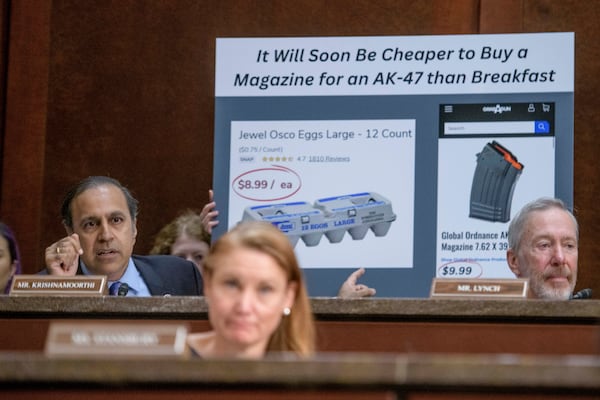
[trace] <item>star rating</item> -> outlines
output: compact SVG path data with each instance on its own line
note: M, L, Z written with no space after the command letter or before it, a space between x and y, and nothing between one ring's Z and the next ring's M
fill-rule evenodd
M276 156L268 156L270 157L264 156L262 159L263 162L293 162L293 157L288 157L282 156L284 157Z

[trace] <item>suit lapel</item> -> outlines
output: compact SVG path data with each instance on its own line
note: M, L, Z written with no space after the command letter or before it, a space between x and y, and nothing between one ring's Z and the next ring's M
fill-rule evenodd
M151 295L163 295L168 293L163 283L163 281L160 277L154 270L149 263L146 262L143 258L133 257L133 260L135 265L146 284Z

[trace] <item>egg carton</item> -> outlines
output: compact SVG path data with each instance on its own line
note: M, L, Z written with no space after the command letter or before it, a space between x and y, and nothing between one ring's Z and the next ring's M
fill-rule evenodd
M309 247L316 246L320 243L322 236L326 236L330 243L337 243L341 242L347 231L354 241L363 239L370 229L376 237L385 236L396 218L389 200L373 191L357 193L318 199L312 204L306 201L252 206L246 207L243 214L242 221L251 220L270 222L287 235L294 246L300 239Z

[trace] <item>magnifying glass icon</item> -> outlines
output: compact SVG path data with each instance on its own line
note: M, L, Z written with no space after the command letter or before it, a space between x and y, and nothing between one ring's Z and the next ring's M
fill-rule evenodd
M539 120L534 122L535 128L535 133L549 133L550 131L550 127L548 122L543 120Z

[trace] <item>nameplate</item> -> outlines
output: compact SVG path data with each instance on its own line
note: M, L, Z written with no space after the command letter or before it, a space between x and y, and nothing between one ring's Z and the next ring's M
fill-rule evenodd
M91 357L98 358L108 357L112 358L121 357L183 357L188 354L186 340L188 330L186 325L173 323L152 323L138 322L134 323L108 322L70 322L57 321L51 322L46 339L45 352L48 357Z
M510 298L516 299L521 298L526 298L528 290L528 279L465 279L433 278L430 297L435 298Z
M55 295L78 296L100 296L105 294L107 283L107 277L103 275L81 275L65 277L63 276L41 275L16 275L14 276L9 295L14 296L42 296Z

